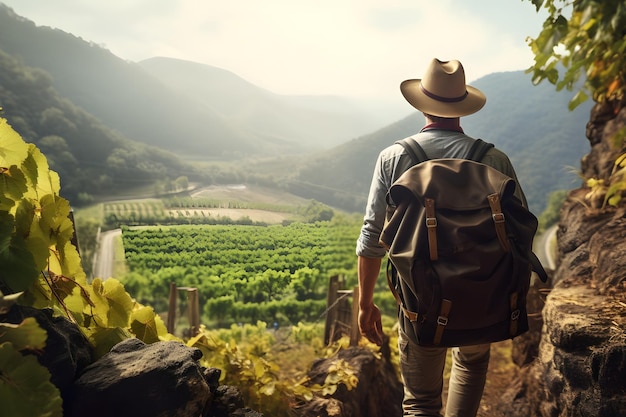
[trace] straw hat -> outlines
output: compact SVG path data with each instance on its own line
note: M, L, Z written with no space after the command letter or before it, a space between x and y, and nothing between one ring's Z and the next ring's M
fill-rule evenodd
M422 79L412 79L402 82L400 86L401 91L406 100L414 107L424 113L440 117L451 118L465 116L476 112L482 108L486 101L485 95L479 90L466 84L464 69L459 60L443 61L434 58L429 65Z

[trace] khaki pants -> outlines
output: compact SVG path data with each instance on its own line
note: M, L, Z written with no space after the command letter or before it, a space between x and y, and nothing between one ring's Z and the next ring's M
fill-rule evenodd
M414 343L400 330L399 337L400 367L404 385L404 397L403 404L404 416L418 416L441 417L442 401L443 375L448 348L430 347L420 346ZM472 417L476 416L483 392L490 355L490 344L470 346L452 348L453 363L450 378L446 404L445 417Z

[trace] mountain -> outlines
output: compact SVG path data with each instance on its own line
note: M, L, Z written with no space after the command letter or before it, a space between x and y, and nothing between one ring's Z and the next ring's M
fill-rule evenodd
M190 180L197 181L202 177L198 171L172 154L157 148L131 141L105 125L101 121L61 96L54 88L50 75L39 69L25 66L15 58L0 50L0 101L1 115L27 142L34 143L46 156L50 167L59 174L62 186L62 195L74 204L87 203L96 195L119 195L131 190L148 187L154 192L155 183L171 181L183 176Z
M531 85L530 76L523 71L489 74L471 84L486 93L488 103L481 111L461 120L465 132L471 136L481 138L494 144L508 154L516 170L521 185L528 198L530 207L538 215L545 208L549 194L558 189L571 189L581 182L573 168L580 166L580 160L589 150L589 143L585 137L585 127L589 118L592 102L586 102L570 113L567 105L572 96L566 91L556 92L554 86L547 84ZM289 182L287 186L292 192L313 197L320 201L357 211L362 211L367 197L375 160L380 150L398 140L416 133L423 125L423 116L416 112L399 121L368 135L354 139L331 150L316 154L303 164L294 180Z
M346 98L330 96L297 96L279 95L251 84L235 74L220 68L183 60L159 57L138 62L144 69L174 91L180 92L219 115L231 125L243 126L268 140L285 141L295 141L308 148L329 148L349 139L372 131L382 123Z
M169 59L157 58L138 63L128 62L93 43L57 29L37 26L34 22L17 15L9 8L0 3L0 49L20 60L24 65L44 70L51 75L54 88L63 96L132 140L166 149L185 157L211 159L302 152L307 149L321 149L371 131L375 126L376 118L356 106L335 97L315 98L280 96L261 89L225 70L205 65Z
M61 170L70 170L61 162L68 158L68 166L77 168L64 176L82 179L76 183L75 193L96 191L89 181L107 182L113 174L119 181L135 181L134 169L149 166L140 176L143 180L192 175L200 180L212 182L254 181L280 186L298 195L352 211L363 211L376 156L382 148L419 130L424 121L417 111L392 124L382 125L351 101L336 97L296 97L279 95L258 87L227 70L196 63L166 58L154 58L137 63L128 62L93 44L59 30L38 26L0 4L0 56L0 105L5 107L4 115L27 139L44 146ZM573 171L590 147L584 135L592 103L585 103L571 113L566 108L571 96L566 91L556 92L551 84L531 85L530 76L521 71L489 74L471 84L486 92L489 101L483 110L462 120L466 133L493 143L510 156L533 211L539 215L552 191L573 188L580 180ZM217 162L232 161L232 165L200 173L183 165L162 150L168 150L184 158ZM98 126L97 134L86 128Z

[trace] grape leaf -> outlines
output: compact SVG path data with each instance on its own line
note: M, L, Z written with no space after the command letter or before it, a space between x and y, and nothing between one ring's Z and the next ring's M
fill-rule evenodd
M38 277L39 272L35 265L33 257L24 239L12 235L14 222L12 216L6 212L0 212L0 270L3 271L2 278L3 283L13 291L17 292L26 290Z
M90 298L94 305L91 310L93 314L97 316L97 324L104 327L128 327L130 318L130 313L133 307L134 303L132 299L118 280L110 278L103 282L100 278L95 278L88 289Z
M87 334L86 335L94 348L95 359L98 359L110 351L113 346L124 340L132 337L132 335L125 329L118 327L109 328L97 327L86 329Z
M50 373L46 368L39 364L35 356L31 355L23 355L13 347L11 343L0 343L0 400L2 415L16 417L30 417L34 416L63 417L62 402L58 388L50 382Z
M133 333L141 340L146 343L153 343L160 340L159 336L168 334L166 328L162 320L154 311L151 307L143 306L131 312L131 324L130 326Z
M0 142L2 145L0 148L0 167L4 167L7 168L13 165L21 165L28 153L29 147L23 140L18 133L14 131L4 118L0 118Z
M15 206L15 202L21 199L27 190L27 184L26 179L23 173L15 164L10 167L4 168L0 167L0 190L2 190L0 197L0 210L10 210Z
M31 317L26 317L20 324L0 323L0 344L4 342L11 342L14 347L19 350L40 350L44 348L46 344L47 334L45 330L40 327L35 318Z

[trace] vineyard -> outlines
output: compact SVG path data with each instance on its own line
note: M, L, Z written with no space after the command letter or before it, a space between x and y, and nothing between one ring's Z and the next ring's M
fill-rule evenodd
M201 309L201 322L213 326L226 327L234 323L256 323L258 319L269 323L292 324L320 321L324 317L329 276L337 275L345 277L347 289L357 284L354 248L360 225L359 219L337 216L332 221L265 226L229 225L123 228L123 243L128 273L120 278L127 289L141 302L152 306L159 312L166 312L170 282L180 287L198 287ZM382 304L393 314L393 300L382 290Z
M280 224L286 224L296 221L310 222L320 220L331 220L334 211L324 205L313 200L304 205L292 205L261 202L249 202L239 201L235 198L228 200L222 200L207 198L201 198L183 197L185 198L147 199L103 203L102 223L105 230L112 229L125 225L135 226L144 225L174 225L187 224L192 225L239 224L257 225Z
M34 145L28 144L0 117L0 175L3 185L0 195L0 238L5 244L1 249L0 266L0 317L17 308L22 322L0 322L0 395L3 415L37 417L62 417L65 401L47 366L37 361L40 356L47 354L61 362L75 359L68 346L47 345L47 333L34 317L22 315L25 310L46 310L80 333L89 344L95 362L123 340L134 337L148 344L175 340L201 350L203 366L218 366L224 382L238 386L249 405L269 415L280 417L291 415L293 404L334 393L340 385L352 390L358 382L353 370L343 361L336 361L323 384L308 384L303 374L314 357L341 348L342 341L329 348L321 344L320 324L299 324L269 331L260 316L286 322L288 301L297 304L291 319L322 314L324 307L317 295L324 292L323 276L341 271L354 280L354 256L350 254L358 227L358 221L336 219L316 222L269 226L154 226L140 231L124 225L124 235L131 272L125 279L134 289L127 288L116 278L87 278L75 239L74 217L68 200L59 196L60 178L49 167L46 158ZM160 303L158 279L201 288L206 311L249 322L211 330L203 325L193 337L180 338L168 332L161 318L151 306L138 303L133 293ZM96 206L95 211L122 218L134 216L139 219L162 216L160 202L121 203L117 208ZM300 218L321 219L329 215L327 207L312 202L295 210ZM258 305L263 309L237 314L238 302L243 307ZM227 301L226 311L210 304L221 297ZM314 313L304 313L311 294ZM64 387L74 382L64 377Z

